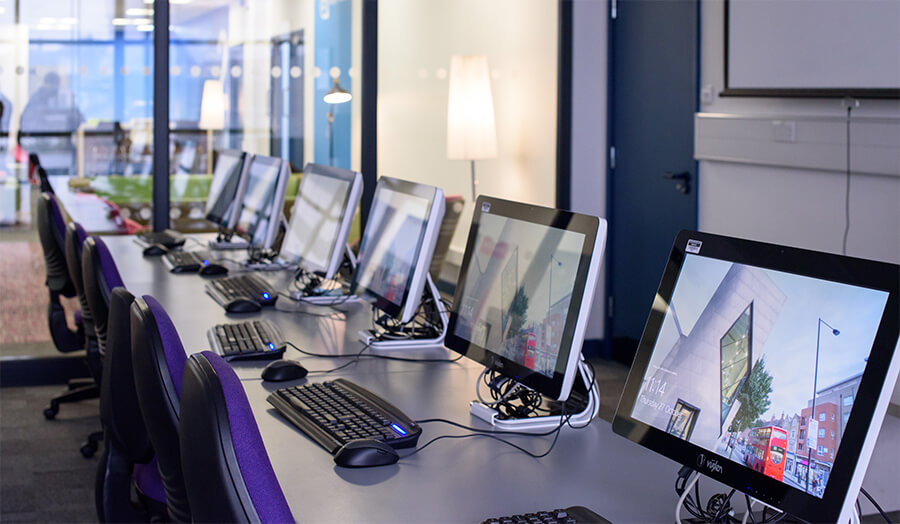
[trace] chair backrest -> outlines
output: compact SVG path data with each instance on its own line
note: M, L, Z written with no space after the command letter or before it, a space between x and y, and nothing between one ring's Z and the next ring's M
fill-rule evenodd
M183 376L182 411L180 432L183 470L194 520L198 522L295 522L276 478L243 387L232 368L217 354L206 351L189 357Z
M61 207L54 195L47 193L42 193L37 203L36 212L37 226L45 261L47 279L46 283L49 289L52 301L56 302L60 294L70 298L76 294L76 290L68 272L64 249L65 230L66 226Z
M160 476L165 490L167 508L171 519L178 522L190 522L191 515L182 473L178 431L179 425L182 376L186 359L182 343L171 320L157 300L147 294L134 300L131 310L131 339L133 371L138 401L151 444L156 454Z
M100 237L93 236L87 238L83 244L82 261L83 293L86 297L89 309L93 318L93 325L100 351L105 354L108 325L109 303L111 292L115 287L125 287L116 265L105 243Z
M103 380L101 384L100 412L105 434L112 446L125 456L129 463L147 463L153 458L153 452L138 402L133 370L131 344L131 307L135 297L123 287L116 287L110 294L106 341L106 352L103 362Z
M69 276L74 286L79 299L84 330L86 336L95 337L93 318L84 290L82 267L82 255L84 243L88 236L83 227L78 222L71 222L66 226L64 246L65 258Z

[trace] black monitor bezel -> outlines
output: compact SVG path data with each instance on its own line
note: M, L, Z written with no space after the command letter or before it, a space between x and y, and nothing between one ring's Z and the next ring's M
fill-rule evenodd
M222 226L226 225L228 221L229 211L235 204L235 199L240 183L240 178L242 174L245 162L247 161L247 155L242 151L229 149L217 150L216 167L223 156L229 156L236 157L237 161L237 168L234 189L230 196L231 202L223 211L220 216L214 215L212 211L206 213L205 219L213 223ZM221 200L224 194L220 193L217 202ZM215 167L212 174L215 178ZM212 178L210 183L212 185Z
M372 303L374 307L386 313L395 319L399 319L403 313L405 305L409 299L410 289L416 271L421 264L422 249L435 203L435 199L439 192L434 186L426 185L389 177L381 177L377 183L369 213L369 221L360 241L359 264L354 272L350 289L351 294L355 294ZM417 258L411 267L400 305L396 304L367 287L359 284L359 278L363 271L363 259L367 246L366 232L372 227L371 214L378 200L379 195L384 189L424 199L428 201L422 230L417 241Z
M876 402L882 393L889 366L896 350L900 310L900 267L892 264L692 231L681 231L676 238L654 302L666 307L652 307L612 424L615 432L667 457L747 494L767 504L810 522L836 521L841 511L875 412ZM826 489L821 499L797 489L635 419L631 415L686 254L688 240L697 240L703 243L699 255L738 263L889 292L888 298L857 393ZM711 455L718 459L719 470L698 467L702 459Z
M445 341L446 347L483 365L488 369L502 374L550 398L559 399L573 350L580 354L582 347L571 348L584 298L584 293L599 228L599 220L592 216L480 195L475 204L475 210L469 232L457 283L453 303L449 313L449 320ZM455 330L459 317L459 308L474 250L481 216L488 203L490 214L583 234L584 238L573 290L553 377L548 377L472 342L457 336ZM560 361L564 364L560 370Z

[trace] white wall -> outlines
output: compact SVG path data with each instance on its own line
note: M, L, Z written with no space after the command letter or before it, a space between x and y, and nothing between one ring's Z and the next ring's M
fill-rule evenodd
M571 176L571 210L606 218L607 122L607 69L608 2L604 0L574 0L573 45ZM606 264L604 260L600 273L586 335L587 339L603 339L605 322L605 284Z
M451 244L450 259L458 262L464 249L472 212L469 162L448 160L446 153L447 101L450 59L452 55L482 54L487 56L491 73L498 147L498 158L475 161L480 193L535 204L551 206L555 204L558 3L554 0L492 0L458 0L451 2L412 0L390 0L379 3L378 144L378 173L442 187L446 195L462 194L467 204Z

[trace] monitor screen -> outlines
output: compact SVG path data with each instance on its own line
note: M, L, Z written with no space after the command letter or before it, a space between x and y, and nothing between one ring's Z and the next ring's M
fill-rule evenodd
M361 194L361 175L352 171L307 163L299 188L291 216L290 224L281 248L281 256L292 263L298 263L307 270L325 273L326 278L332 278L341 263L349 229Z
M353 291L374 302L377 307L405 322L411 319L418 306L443 214L443 193L439 188L383 177L378 182L360 247L359 261L351 287Z
M242 171L244 155L240 151L223 150L218 153L216 165L213 174L205 209L206 218L214 223L222 225L227 212L234 202Z
M252 247L270 248L274 236L272 232L281 218L281 208L283 204L285 180L280 180L287 175L283 160L269 157L253 156L250 161L246 176L246 184L242 193L240 211L234 228L235 232L249 240ZM282 193L279 202L278 192Z
M706 452L706 465L715 456L717 468L742 489L757 488L764 494L783 496L790 489L821 500L846 491L846 483L860 453L861 437L872 415L858 414L859 399L878 395L885 378L873 379L873 362L883 362L885 354L878 354L886 333L893 331L888 360L897 341L896 295L890 309L891 281L877 279L889 265L876 263L866 270L864 261L694 233L680 235L638 351L619 410L619 416L691 444ZM749 484L741 480L749 471L766 478ZM896 294L897 269L894 265L893 286ZM768 491L764 487L773 481L779 485ZM893 307L894 320L887 319ZM737 467L725 467L726 460Z
M605 236L605 221L602 234L598 235L600 222L594 217L485 197L479 197L463 261L448 332L447 346L488 366L501 369L518 381L554 398L566 397L572 379L568 376L580 354L584 328L576 329L589 309ZM601 247L594 253L599 235ZM588 277L593 265L594 274Z

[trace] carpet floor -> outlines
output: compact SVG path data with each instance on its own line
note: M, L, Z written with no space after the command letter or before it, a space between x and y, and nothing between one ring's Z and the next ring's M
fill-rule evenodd
M64 386L0 388L0 522L97 522L94 504L94 478L99 458L85 459L80 453L81 444L91 432L100 428L98 399L62 405L57 418L51 421L44 418L42 411L52 396L60 392Z

